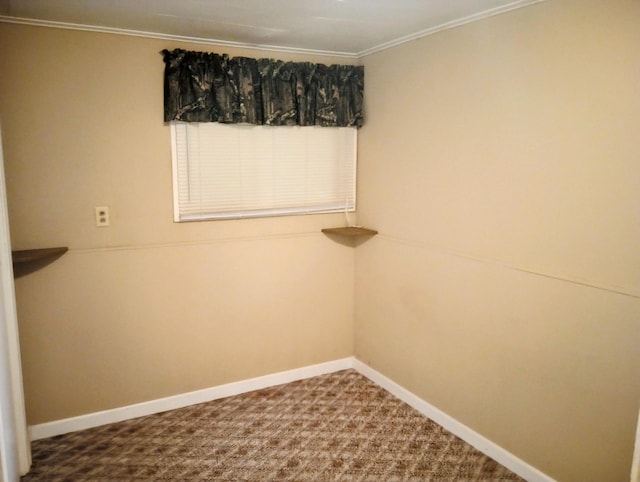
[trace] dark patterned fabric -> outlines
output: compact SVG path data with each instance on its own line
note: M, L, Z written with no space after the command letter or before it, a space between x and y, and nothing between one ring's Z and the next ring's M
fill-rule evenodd
M164 121L243 123L263 125L298 125L302 126L361 127L363 120L364 67L348 65L327 65L304 62L287 62L270 59L255 59L244 57L231 58L225 54L188 51L178 49L171 51L163 50L165 66L164 89Z

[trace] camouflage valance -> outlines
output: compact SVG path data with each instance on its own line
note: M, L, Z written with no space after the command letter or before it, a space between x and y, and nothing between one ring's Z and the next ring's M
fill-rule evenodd
M164 87L164 121L243 123L266 125L335 126L341 127L350 126L361 127L363 120L362 112L364 83L364 70L363 66L317 64L306 62L287 62L269 59L258 59L176 49L172 51L163 50L165 66Z

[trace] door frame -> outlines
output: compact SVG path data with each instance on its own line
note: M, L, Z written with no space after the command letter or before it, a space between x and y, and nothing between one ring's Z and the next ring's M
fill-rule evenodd
M20 476L27 473L31 464L30 442L27 429L22 376L15 295L10 236L2 144L2 133L0 127L0 479L9 482L18 481Z

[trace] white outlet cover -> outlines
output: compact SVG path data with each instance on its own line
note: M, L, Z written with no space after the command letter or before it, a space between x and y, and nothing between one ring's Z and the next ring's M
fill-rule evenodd
M95 222L97 227L106 227L110 225L109 209L108 206L99 206L95 208Z

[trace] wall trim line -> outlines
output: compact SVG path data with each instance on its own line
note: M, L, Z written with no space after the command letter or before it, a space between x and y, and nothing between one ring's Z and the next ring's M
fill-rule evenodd
M542 271L542 268L536 268L523 266L512 264L505 260L477 255L449 249L442 246L427 242L422 242L380 233L375 237L378 241L382 240L431 251L443 255L450 256L491 265L502 268L572 284L624 296L640 299L640 292L633 288L596 281L590 280L580 279L570 274L561 274Z
M194 241L180 241L164 243L151 243L135 245L127 245L96 247L81 247L77 248L69 247L67 254L88 254L129 251L192 247L198 247L216 244L233 243L245 243L252 242L302 238L321 237L321 231L319 229L315 231L305 231L277 234L254 235L222 237L217 239L206 239Z

